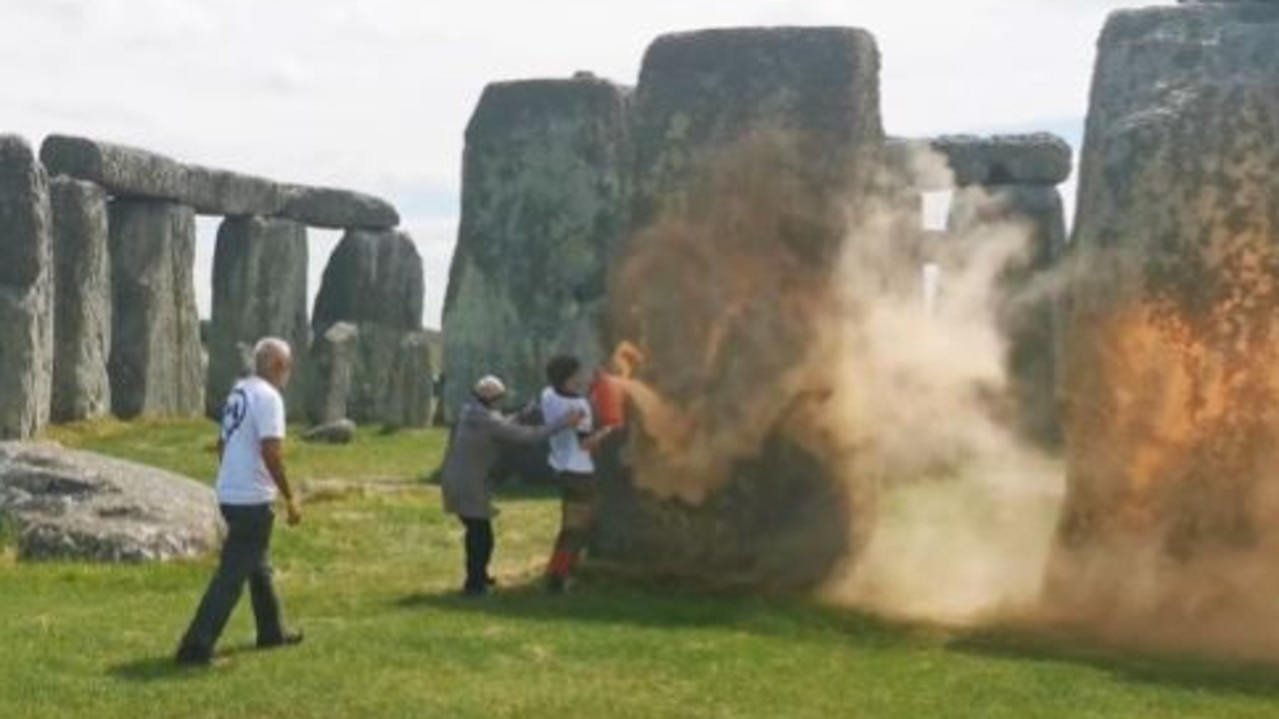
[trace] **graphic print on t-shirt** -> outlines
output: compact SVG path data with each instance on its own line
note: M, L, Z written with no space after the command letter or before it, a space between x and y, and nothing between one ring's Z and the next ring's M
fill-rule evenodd
M232 392L224 408L222 418L222 438L224 443L228 442L241 427L248 414L249 402L247 393L241 388L237 387Z

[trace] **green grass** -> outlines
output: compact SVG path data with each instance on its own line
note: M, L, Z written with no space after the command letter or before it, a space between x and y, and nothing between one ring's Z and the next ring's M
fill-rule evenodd
M310 444L298 440L302 427L291 427L286 460L290 477L296 480L350 479L403 481L424 478L441 463L447 435L440 430L408 430L391 433L361 427L353 444L345 446ZM50 428L44 438L79 448L99 452L174 471L201 481L211 482L217 467L216 446L218 431L216 423L200 421L147 421L131 423L107 421Z
M1116 654L1067 640L1008 633L965 634L933 628L895 625L797 600L718 594L630 581L594 570L574 595L548 598L536 590L535 578L556 527L555 502L535 497L507 499L499 525L498 572L511 587L485 601L455 598L460 562L458 526L441 512L435 489L416 481L395 494L349 494L310 504L303 527L278 531L275 558L287 615L308 633L300 648L271 653L253 653L250 612L242 605L224 639L229 661L208 671L177 670L168 659L211 570L210 560L162 566L107 567L64 564L18 565L9 554L0 558L0 717L527 717L1262 717L1279 716L1279 674L1274 668ZM438 460L442 437L429 433L366 437L346 449L289 447L289 460L297 477L418 477ZM206 476L212 463L203 453L207 424L135 426L107 425L58 430L59 440Z

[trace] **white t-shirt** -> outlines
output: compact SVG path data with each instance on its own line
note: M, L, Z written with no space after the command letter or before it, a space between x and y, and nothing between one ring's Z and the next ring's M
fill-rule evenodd
M594 474L595 468L591 455L581 447L580 435L589 435L592 431L593 421L590 404L585 398L561 395L554 388L548 387L542 393L540 404L545 423L549 425L558 422L575 407L585 413L582 422L575 428L566 428L552 435L549 441L551 449L549 464L558 472L570 472L582 474Z
M269 439L284 439L286 431L285 406L280 392L268 382L258 377L249 377L238 382L230 393L223 411L221 430L223 452L216 485L219 503L236 506L267 504L273 502L278 490L262 458L261 441Z

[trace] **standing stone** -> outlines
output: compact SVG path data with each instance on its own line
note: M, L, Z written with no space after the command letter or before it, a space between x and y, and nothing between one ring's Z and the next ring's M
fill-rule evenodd
M373 323L403 330L421 329L424 294L423 265L415 244L407 234L393 231L381 232L352 230L346 232L330 258L323 275L322 284L315 301L312 326L317 336L336 322Z
M198 319L193 282L195 234L194 212L190 207L167 202L115 200L109 206L110 248L114 304L111 354L109 364L113 413L125 420L140 416L169 417L197 417L204 408L204 389Z
M646 356L639 377L667 406L632 425L626 450L606 456L597 550L615 559L655 570L790 586L818 583L849 555L854 511L822 433L802 423L837 383L831 367L812 364L821 342L821 310L834 304L837 260L851 220L861 220L884 153L878 89L879 59L874 39L865 31L840 28L779 28L704 31L661 37L648 49L634 101L635 194L633 231L613 271L609 288L611 337L639 344Z
M445 375L457 379L446 388L446 414L455 416L475 379L490 373L504 378L512 402L523 403L534 396L545 383L543 367L547 359L558 353L574 353L591 366L601 359L599 328L607 264L627 228L628 168L627 90L605 81L584 74L574 79L496 83L487 87L467 129L461 224L444 309Z
M209 367L205 397L208 416L220 416L221 407L236 380L252 371L252 348L263 337L277 337L289 343L295 355L295 376L302 377L305 373L304 362L309 342L309 327L307 323L307 232L304 226L288 220L253 217L226 218L219 229L214 260L212 321L209 340ZM294 413L302 415L303 382L295 382L286 391L286 406Z
M1057 376L1058 353L1057 304L1049 287L1050 275L1066 250L1066 230L1062 199L1056 187L1041 185L1008 185L992 187L969 187L955 192L947 225L953 242L966 243L1006 240L1011 237L1024 238L1026 245L1003 267L995 288L996 315L1000 330L1007 341L1005 361L1008 372L1013 415L1011 419L1024 437L1047 449L1060 446Z
M107 366L111 345L112 299L107 200L106 192L95 184L57 176L50 182L56 273L56 314L52 419L56 422L72 422L103 417L111 411L111 397Z
M1161 632L1207 631L1211 620L1256 617L1247 626L1273 625L1272 597L1278 583L1279 484L1276 479L1279 390L1272 373L1279 360L1279 130L1279 6L1268 4L1189 5L1113 15L1103 35L1083 160L1079 220L1071 250L1071 285L1065 319L1065 423L1068 445L1068 494L1048 586L1050 597L1067 607L1105 615L1159 616ZM1137 580L1143 590L1137 595L1125 590Z
M424 290L422 261L411 238L402 232L351 230L345 234L327 265L313 314L312 325L315 336L319 337L337 322L354 324L359 330L358 355L352 376L348 418L360 424L393 424L393 419L386 406L386 385L396 361L401 342L406 335L421 330Z
M52 386L53 356L53 272L51 216L47 176L28 143L18 136L0 135L0 439L27 439L38 433L48 420Z
M338 322L314 339L308 358L305 387L306 391L305 405L308 422L314 426L325 426L348 418L353 375L359 352L359 330L355 325Z
M434 378L430 337L424 331L404 334L400 342L389 379L384 390L385 424L398 428L423 428L431 425L433 405L433 390Z

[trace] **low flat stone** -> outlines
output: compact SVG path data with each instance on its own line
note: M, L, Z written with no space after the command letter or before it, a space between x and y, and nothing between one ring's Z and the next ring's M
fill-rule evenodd
M380 230L391 229L399 225L400 217L393 205L383 199L362 193L332 188L287 185L282 188L283 206L279 214L283 216L311 226L338 229L361 229Z
M217 549L224 528L212 489L180 475L95 454L64 449L54 444L0 443L0 523L12 525L18 537L18 553L20 560L81 560L97 562L138 562L161 561L199 556Z
M356 424L348 419L344 419L310 429L303 436L304 442L324 444L348 444L355 439L357 428Z

